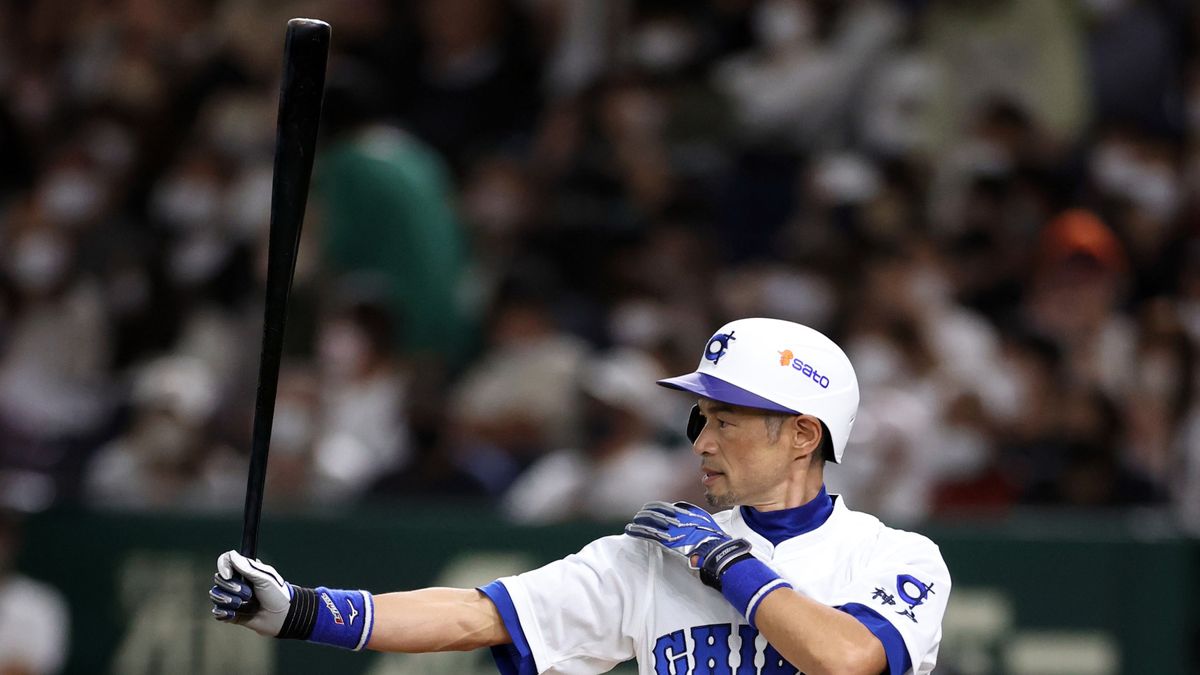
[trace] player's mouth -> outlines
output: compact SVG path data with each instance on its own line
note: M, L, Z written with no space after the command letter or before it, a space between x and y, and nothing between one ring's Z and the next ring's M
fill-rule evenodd
M708 486L724 475L723 473L708 469L702 469L701 477L703 485Z

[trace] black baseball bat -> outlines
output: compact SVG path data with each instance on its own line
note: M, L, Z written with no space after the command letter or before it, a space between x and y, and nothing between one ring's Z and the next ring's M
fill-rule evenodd
M244 513L241 554L249 558L256 556L267 463L279 373L288 299L290 294L312 169L322 102L331 31L329 24L319 20L296 18L288 22L284 47L282 78L280 89L271 204L264 323Z

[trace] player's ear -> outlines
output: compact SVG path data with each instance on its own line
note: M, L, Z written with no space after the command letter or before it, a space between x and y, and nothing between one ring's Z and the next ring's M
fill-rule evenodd
M798 460L810 458L813 454L820 451L823 436L822 423L816 418L809 415L797 415L788 419L785 425L785 431L791 439L791 448L793 452L793 458Z

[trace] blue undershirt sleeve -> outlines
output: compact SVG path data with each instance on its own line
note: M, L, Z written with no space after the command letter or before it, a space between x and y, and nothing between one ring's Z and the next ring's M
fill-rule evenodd
M537 675L537 670L535 661L521 625L519 617L508 591L501 581L497 580L477 589L482 592L490 599L497 608L508 633L512 639L512 643L494 646L491 649L494 660L501 675Z
M897 629L886 619L874 610L864 605L856 603L849 603L836 608L851 615L865 626L883 645L887 659L889 675L902 675L910 670L912 666L911 658L901 635Z

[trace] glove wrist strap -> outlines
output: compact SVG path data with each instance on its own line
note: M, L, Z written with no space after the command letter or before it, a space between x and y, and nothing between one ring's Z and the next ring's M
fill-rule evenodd
M307 640L310 636L315 625L317 602L316 593L314 589L292 585L293 595L289 610L287 614L280 632L277 637L283 639L300 639Z
M733 539L722 542L705 553L700 570L700 577L703 583L719 591L722 590L721 578L725 571L736 562L753 557L750 553L750 544L744 539Z

